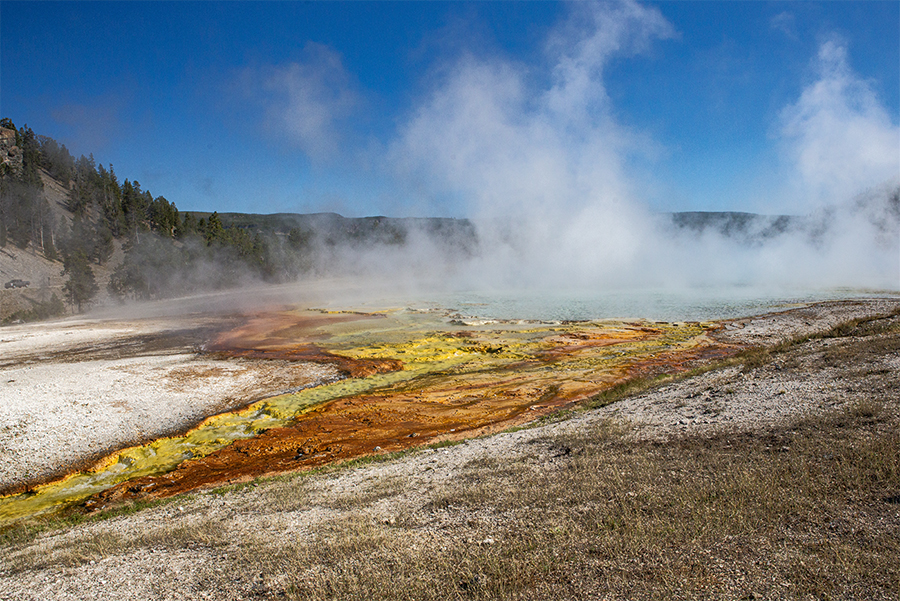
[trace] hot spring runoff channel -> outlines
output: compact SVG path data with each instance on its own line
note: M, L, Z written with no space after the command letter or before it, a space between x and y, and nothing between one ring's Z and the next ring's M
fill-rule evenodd
M258 315L236 330L223 333L217 344L244 352L251 350L282 356L313 344L328 354L351 362L388 361L397 366L286 394L277 394L237 411L211 416L185 435L162 439L111 454L88 471L76 473L21 494L0 498L0 523L80 504L103 492L138 481L147 482L136 491L157 489L159 478L199 471L198 459L222 454L236 441L251 439L269 431L287 432L280 442L291 446L291 427L299 432L306 421L350 423L354 441L365 440L371 416L382 413L381 422L389 425L399 406L405 410L393 433L407 427L411 439L398 445L383 433L374 433L369 445L348 440L322 441L318 448L346 450L329 454L325 460L338 461L373 452L376 437L383 440L380 448L411 446L451 433L458 436L496 424L522 423L560 407L583 400L633 376L675 370L700 357L728 353L705 335L715 325L703 322L595 321L574 323L509 321L490 316L531 306L535 313L547 314L547 300L468 296L452 311L424 308L371 313L284 311ZM735 307L773 307L773 300L735 302L733 294L716 309L728 313ZM582 301L570 298L567 304L557 305L558 315L594 311ZM280 462L270 458L262 461L286 471L314 464ZM203 475L184 483L183 489L217 482ZM239 475L254 476L254 468L234 466ZM159 496L182 492L178 486Z

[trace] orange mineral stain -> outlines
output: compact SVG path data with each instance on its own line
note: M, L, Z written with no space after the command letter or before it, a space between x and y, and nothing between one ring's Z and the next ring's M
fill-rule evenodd
M307 361L331 364L349 376L356 378L399 369L403 366L400 361L388 359L356 359L334 354L322 349L315 341L328 338L327 327L342 323L382 318L384 315L346 312L336 313L282 311L258 314L248 317L245 324L220 334L206 346L206 350L228 356L258 359L277 359L293 361Z
M84 505L93 510L136 499L163 498L191 490L288 471L302 470L380 452L389 452L446 439L456 439L501 430L578 403L631 378L684 371L697 363L733 354L735 349L706 337L713 324L658 324L609 322L555 325L473 327L467 330L442 331L414 316L410 322L387 323L388 317L353 314L306 314L284 312L252 316L245 326L221 334L208 346L211 351L232 355L334 363L354 379L410 369L414 376L391 380L362 393L332 399L302 411L285 424L232 443L205 456L184 461L171 471L126 481L91 497Z
M227 357L327 363L336 366L346 377L317 387L272 394L236 411L211 416L184 435L162 439L111 454L86 471L0 499L0 523L80 503L90 511L137 499L163 498L188 491L282 472L302 470L376 453L395 451L434 442L499 431L577 404L630 379L684 371L700 363L732 354L738 349L709 337L719 326L715 324L603 321L578 323L462 322L446 313L395 310L377 314L284 310L246 314L238 327L230 327L209 338L205 351Z

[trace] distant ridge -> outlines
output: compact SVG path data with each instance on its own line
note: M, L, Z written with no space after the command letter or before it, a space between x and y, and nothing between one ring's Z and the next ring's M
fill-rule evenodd
M381 216L359 217L345 217L333 212L311 213L278 213L270 214L236 213L216 213L223 225L276 236L292 236L310 241L323 242L330 245L345 244L404 244L411 235L422 234L438 241L451 242L465 252L472 252L477 245L477 233L474 224L468 219L420 217L391 217ZM211 212L186 212L198 219L209 219Z
M801 229L807 226L808 218L804 217L785 215L766 215L744 212L711 212L691 211L667 213L675 227L682 230L691 230L697 233L702 233L710 229L726 237L746 241L760 241L773 238L793 230Z
M422 217L390 217L382 216L360 217L345 217L333 212L309 213L283 213L263 214L230 212L217 214L224 225L265 233L287 235L293 230L314 233L323 239L338 240L354 239L372 241L399 241L410 228L416 228L424 233L477 243L477 232L474 223L468 219ZM688 230L698 233L712 231L727 237L747 242L763 240L776 237L792 230L802 229L808 225L808 218L788 215L767 215L744 212L727 211L723 212L688 211L661 213L661 217L669 219L676 230ZM186 212L198 219L208 219L212 212Z
M299 213L277 213L267 214L228 212L222 213L216 213L224 225L285 233L294 227L305 225L329 228L334 227L341 228L352 227L357 224L365 224L373 228L388 225L415 225L435 227L459 227L464 228L473 227L469 219L427 217L388 217L384 216L346 217L333 212ZM208 219L212 212L184 211L199 219Z

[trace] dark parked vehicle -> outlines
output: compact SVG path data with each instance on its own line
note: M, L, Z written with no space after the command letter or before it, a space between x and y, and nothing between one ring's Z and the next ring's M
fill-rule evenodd
M18 279L14 279L9 281L5 284L5 289L20 288L24 288L29 286L31 282Z

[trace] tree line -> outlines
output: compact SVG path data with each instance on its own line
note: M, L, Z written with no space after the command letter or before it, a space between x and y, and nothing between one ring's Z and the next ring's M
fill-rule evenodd
M36 135L27 125L17 129L10 119L3 118L0 126L15 131L15 141L21 156L21 169L13 169L7 163L0 172L0 247L11 245L24 250L30 246L49 260L63 262L62 274L68 276L63 289L68 301L80 311L99 292L92 266L105 264L111 259L118 240L125 252L124 259L110 277L109 292L121 298L151 299L197 288L198 284L205 288L230 286L243 277L272 278L275 273L266 243L259 234L223 224L215 212L206 219L198 219L189 213L180 213L175 204L162 196L155 197L136 180L120 180L111 164L106 167L96 162L92 154L75 159L64 145L47 136ZM44 190L41 170L68 189L67 208L73 215L71 222L55 223Z
M47 136L37 135L27 126L18 128L6 117L0 126L15 132L15 141L17 164L6 162L0 170L0 248L10 245L43 254L48 260L61 262L65 299L80 312L100 293L94 269L109 264L119 248L124 252L110 275L106 291L116 298L146 300L233 286L252 281L274 282L292 280L306 274L369 274L373 266L389 273L405 261L421 269L434 270L422 240L430 240L435 256L465 259L477 251L478 243L474 225L466 220L444 219L402 219L382 217L347 218L327 213L302 215L290 214L260 215L180 212L174 203L143 188L136 179L120 178L111 164L99 164L92 155L74 158L66 146ZM65 206L72 215L56 222L43 184L47 175L66 189ZM58 298L49 306L36 308L35 315L65 310ZM404 258L395 252L403 246L413 250Z

